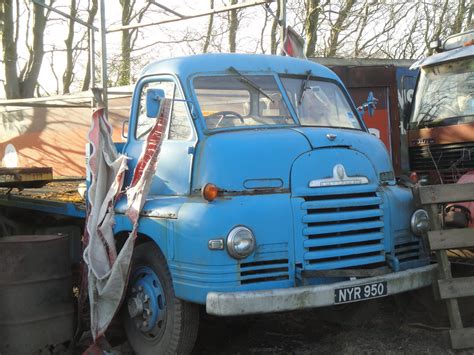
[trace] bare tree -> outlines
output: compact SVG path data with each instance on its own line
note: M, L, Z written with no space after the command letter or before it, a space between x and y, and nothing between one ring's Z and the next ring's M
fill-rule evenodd
M239 23L238 12L239 11L235 9L230 11L229 16L229 52L234 53L236 50L236 39ZM230 4L233 5L237 4L238 0L231 0Z
M121 59L119 71L119 76L117 81L119 85L128 85L130 82L131 71L130 70L131 43L131 30L122 30L121 45ZM122 25L126 25L130 24L131 16L133 10L131 6L131 0L120 0L120 4L122 8Z
M267 11L265 11L265 16L263 25L260 33L260 37L259 44L261 53L265 54L266 52L266 50L264 46L264 40L266 28L267 27L268 17L269 15Z
M340 33L347 28L351 24L346 21L350 15L351 11L357 0L346 0L344 4L342 5L335 22L331 27L330 35L327 53L327 56L332 57L330 56L335 56L340 43L339 38Z
M24 98L33 97L38 83L38 78L44 54L44 47L43 36L49 11L45 13L44 7L34 4L32 13L33 21L30 32L29 25L27 26L26 41L26 45L28 52L28 58L18 73L19 66L18 49L18 37L20 16L19 9L19 0L14 6L12 0L7 0L0 3L4 24L4 29L2 33L3 56L5 79L5 87L6 97L10 99L23 97ZM29 36L32 36L32 44L29 43ZM29 7L28 2L25 2L25 6ZM30 12L27 20L29 23L30 17ZM14 7L16 7L16 11L14 16ZM51 0L50 5L54 2Z
M418 29L421 23L420 18L423 15L419 8L422 4L419 2L378 2L366 0L360 8L354 7L354 12L348 20L352 25L348 25L340 42L347 44L351 43L351 36L355 36L353 43L353 56L362 58L367 57L372 57L407 58L416 57L420 50L425 45L419 43ZM356 28L355 32L352 27ZM405 53L408 57L404 57Z
M140 29L128 29L122 30L121 45L121 55L120 66L118 74L119 74L117 82L118 85L129 85L131 77L131 55L139 30ZM129 25L134 20L140 22L151 3L148 3L137 10L136 7L136 0L119 0L122 8L121 19L122 21L122 25Z
M464 30L467 30L474 29L474 24L472 20L472 16L474 8L474 4L472 2L471 5L470 4L469 9L467 15L467 19L466 24L464 28Z
M316 45L318 37L317 33L319 22L321 12L324 6L325 6L330 2L328 0L322 5L320 0L307 0L305 5L306 9L306 17L304 26L305 30L306 38L306 51L305 53L307 57L315 56L316 52Z
M4 1L0 6L0 12L2 19L3 25L2 38L3 58L5 78L5 92L7 98L20 98L20 80L18 76L17 65L18 58L17 49L17 38L16 38L13 14L13 5L11 1Z
M89 47L89 53L86 66L86 70L82 86L82 90L85 91L89 89L91 80L91 55L95 54L90 52L93 48ZM92 26L96 15L98 10L98 0L89 0L89 5L87 23L90 26ZM88 29L88 39L90 44L93 29Z
M454 21L451 26L451 32L453 33L457 33L462 31L463 25L464 20L467 9L466 0L458 0L458 4L457 9L455 16Z
M211 40L212 32L213 28L214 16L212 13L209 17L209 22L207 27L207 31L203 48L202 52L205 53L207 53L209 49L209 47ZM213 9L214 7L214 0L210 0L210 9Z
M432 3L424 2L425 16L425 21L424 42L426 48L428 48L428 53L432 54L433 50L429 48L429 43L434 39L442 38L441 37L442 34L446 35L448 28L446 25L446 16L448 12L449 4L449 0L445 0L441 1L436 0Z
M65 94L70 93L70 87L74 76L73 67L74 63L73 58L73 46L75 23L76 22L72 19L76 17L78 9L76 0L71 0L70 9L70 13L71 19L68 20L68 33L67 37L65 41L66 49L66 67L64 71L62 79L63 81L63 93Z
M354 44L354 56L357 57L360 55L360 43L362 40L365 28L366 28L369 19L370 9L369 11L371 3L370 4L368 0L366 0L361 11L359 15L359 18L357 22L357 33L356 38Z
M271 39L270 48L271 54L275 55L277 52L278 43L277 39L277 35L279 27L279 18L281 10L280 6L280 2L277 2L277 7L275 16L273 19L271 29Z

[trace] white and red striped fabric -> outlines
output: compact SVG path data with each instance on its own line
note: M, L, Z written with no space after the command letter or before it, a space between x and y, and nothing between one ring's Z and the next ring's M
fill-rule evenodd
M171 105L169 100L163 99L158 117L154 126L148 135L143 151L137 163L130 186L126 188L127 204L126 214L132 222L133 229L119 253L117 253L113 231L114 221L114 206L117 199L121 194L124 177L127 166L127 156L118 153L112 141L112 129L105 116L103 109L98 109L93 113L91 129L89 133L89 140L92 147L92 153L88 161L88 167L91 174L90 186L88 190L88 209L84 239L84 252L83 257L88 269L87 275L91 322L91 331L95 342L103 335L119 309L125 295L133 251L134 243L137 233L139 216L146 199L157 165L160 150L167 124Z

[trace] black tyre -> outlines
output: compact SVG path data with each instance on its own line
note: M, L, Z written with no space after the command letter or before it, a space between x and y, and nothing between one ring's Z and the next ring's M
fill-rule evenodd
M176 298L173 287L171 277L165 258L159 249L152 243L145 243L136 247L134 251L128 290L122 313L125 331L130 344L138 355L159 354L189 354L192 350L196 339L199 321L199 306Z

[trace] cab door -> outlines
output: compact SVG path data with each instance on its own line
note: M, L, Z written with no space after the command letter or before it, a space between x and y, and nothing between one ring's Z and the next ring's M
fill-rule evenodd
M148 117L146 113L146 93L148 89L162 89L165 93L165 98L173 100L165 139L162 144L157 167L152 183L150 194L161 195L190 195L190 182L193 154L197 139L188 107L177 80L171 76L155 76L139 81L134 95L131 113L129 136L123 152L129 157L128 166L125 182L126 186L130 183L135 167L144 147L148 133L155 123L156 119Z

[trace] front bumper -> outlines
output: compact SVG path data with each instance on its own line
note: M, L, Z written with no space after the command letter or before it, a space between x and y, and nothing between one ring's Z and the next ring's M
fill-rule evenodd
M387 290L388 296L428 286L436 279L437 264L421 267L374 277L341 282L325 285L295 287L286 289L280 289L238 292L211 292L207 294L206 303L206 310L208 314L223 316L266 313L330 306L335 304L335 289L383 281L387 281Z

